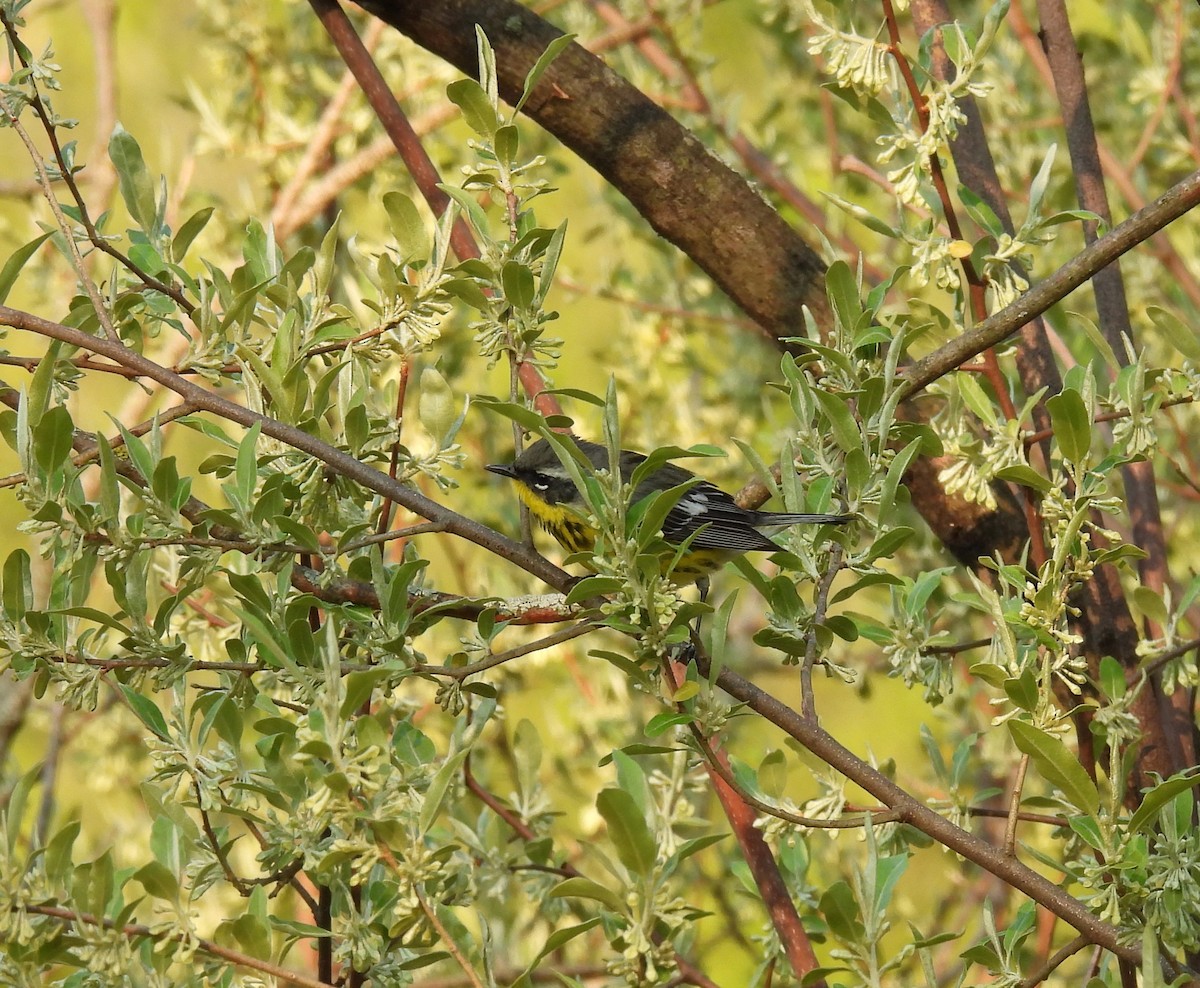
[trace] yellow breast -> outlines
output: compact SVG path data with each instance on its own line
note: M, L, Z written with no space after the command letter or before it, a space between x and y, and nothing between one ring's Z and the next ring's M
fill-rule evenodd
M542 499L538 494L522 483L518 481L516 485L518 496L529 509L534 519L548 532L569 552L589 552L595 544L596 531L576 513L560 504L551 504Z

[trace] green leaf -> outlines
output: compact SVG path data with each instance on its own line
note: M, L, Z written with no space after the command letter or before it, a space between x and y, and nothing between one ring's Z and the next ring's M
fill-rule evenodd
M269 921L272 927L289 935L294 938L333 937L332 931L314 925L276 916L268 916Z
M54 881L61 882L72 864L72 847L81 830L82 821L77 819L65 825L47 844L43 860L46 875Z
M355 671L346 676L344 680L344 696L339 712L341 717L350 720L355 714L369 699L376 684L388 675L389 671L383 667L374 669Z
M1090 816L1071 816L1068 821L1069 827L1092 847L1102 851L1104 847L1104 840L1097 820Z
M607 825L609 835L623 864L638 876L647 876L654 867L657 855L655 841L634 799L629 793L619 789L608 788L601 791L597 799L597 808Z
M1044 494L1049 492L1053 486L1050 481L1028 465L1020 464L1015 464L996 471L995 478L1025 486Z
M432 250L432 242L428 228L414 201L408 196L396 191L388 191L383 197L383 203L389 218L392 235L395 239L401 256L410 265L415 260L428 260Z
M151 896L159 899L174 900L178 892L178 883L174 874L162 864L157 861L150 861L134 873L133 878L141 884Z
M52 231L40 236L18 248L9 258L0 270L0 304L4 303L20 272L25 265L47 239L54 235Z
M419 819L419 833L423 835L427 832L440 812L448 788L461 772L462 765L469 753L469 749L463 749L448 758L434 775L426 792Z
M258 476L257 445L261 431L261 423L256 422L245 435L240 443L236 461L235 473L236 489L242 499L242 506L248 509L253 503Z
M1044 157L1041 165L1030 186L1028 210L1030 216L1034 216L1039 210L1046 191L1057 150L1057 143L1051 143Z
M616 892L591 880L579 876L567 879L555 886L547 893L550 898L587 898L599 902L615 912L623 912L624 906L622 897Z
M552 63L574 40L576 36L572 34L564 34L550 42L527 74L524 82L522 94L515 107L513 112L520 112L542 76Z
M839 324L847 333L853 333L863 315L863 310L857 282L849 266L843 261L837 260L830 265L826 275L826 288L829 299Z
M171 258L178 263L183 259L194 240L203 230L213 214L215 207L204 207L188 218L182 225L172 240L171 245Z
M652 738L657 737L674 727L687 725L693 720L690 714L665 711L652 717L643 730L646 736Z
M554 231L546 248L539 276L539 285L535 300L537 306L542 306L553 283L553 279L565 244L567 223L565 219Z
M1079 391L1066 389L1047 400L1046 407L1051 417L1054 434L1064 458L1072 463L1083 464L1090 449L1092 438L1092 425L1091 416Z
M511 984L510 988L528 988L532 983L530 975L539 962L550 954L560 949L573 939L593 928L603 921L602 917L597 916L576 925L555 930L547 939L544 945L527 969L515 980Z
M1200 360L1200 338L1195 327L1183 322L1174 312L1157 305L1148 305L1147 311L1155 325L1164 335L1168 343L1186 357L1194 361Z
M861 206L839 196L826 192L820 193L834 205L861 223L869 229L891 239L898 239L900 235L899 231L874 215Z
M861 447L863 438L844 397L821 390L814 390L813 393L829 421L834 440L840 449L847 451Z
M839 880L829 887L821 897L819 903L819 908L831 931L842 940L848 942L856 942L862 934L863 928L860 918L859 908L852 891L845 881Z
M493 139L493 148L497 159L509 166L516 164L516 159L519 152L519 131L514 125L506 125L498 128Z
M1122 365L1108 341L1103 335L1096 323L1082 313L1069 310L1068 314L1074 323L1078 323L1089 340L1103 358L1111 373L1115 374L1119 372ZM1151 305L1148 309L1154 309Z
M137 243L130 247L128 253L129 259L137 269L152 276L169 276L170 274L166 261L160 253L151 245L147 243Z
M826 618L824 625L832 633L843 640L849 642L857 641L859 634L858 626L850 617L843 615L831 615Z
M460 108L465 122L477 134L490 140L501 123L494 106L482 86L473 79L461 79L449 84L446 90L448 98Z
M704 849L725 839L729 834L710 834L683 842L672 857L678 861L682 861Z
M912 528L905 526L898 526L886 532L872 543L867 557L863 562L870 562L880 558L890 557L899 549L902 544L910 539L915 533Z
M954 380L960 395L967 407L984 423L989 426L995 426L997 419L995 403L988 395L974 373L964 372L955 375Z
M268 959L272 956L270 926L264 919L249 912L238 917L230 923L226 924L241 947L248 955L264 960Z
M1169 616L1166 604L1162 596L1147 586L1138 586L1132 589L1131 596L1134 604L1144 617L1160 625L1166 625L1169 620Z
M710 626L710 665L707 678L710 683L714 683L725 665L729 652L728 640L731 617L740 591L735 587L715 611Z
M1133 834L1143 830L1156 819L1161 808L1168 804L1180 793L1200 785L1200 771L1193 774L1180 774L1167 779L1145 793L1140 805L1131 818L1129 824L1129 829Z
M1039 692L1035 676L1032 669L1027 669L1018 677L1005 679L1003 687L1007 696L1017 707L1029 711L1036 709L1039 698Z
M23 622L27 611L33 601L32 580L29 554L23 549L15 549L9 554L4 563L3 576L2 599L5 615L11 621L16 624Z
M1030 756L1043 776L1062 791L1071 803L1086 814L1094 815L1099 811L1100 799L1097 787L1078 760L1061 741L1023 721L1010 720L1008 724L1009 730L1019 750Z
M638 546L641 551L648 548L661 532L665 519L687 492L702 481L692 478L677 486L666 490L656 492L640 500L630 512L630 517L637 520Z
M63 345L60 341L54 340L47 348L31 380L28 395L28 402L22 401L18 414L27 414L29 423L36 423L46 412L49 407L54 388L54 369Z
M876 868L875 908L882 914L889 904L895 886L906 869L909 859L907 854L899 854L882 857L877 861Z
M759 765L757 773L758 786L764 794L774 799L778 799L786 790L788 777L788 772L785 753L777 748L768 752Z
M516 261L506 261L503 266L501 272L501 279L505 297L514 308L521 309L527 309L532 306L536 293L536 287L533 275L527 265Z
M169 738L168 728L164 716L156 704L148 697L132 689L124 684L116 684L130 707L141 722L157 736L165 740Z
M487 232L488 225L485 211L473 195L459 188L442 183L437 186L453 200L466 214L472 227L481 232Z
M8 798L4 813L0 818L5 825L5 833L9 854L15 854L19 843L24 841L23 828L26 806L32 787L43 778L43 770L41 766L36 766L13 782L9 782Z
M109 156L118 175L120 192L132 218L145 233L153 238L155 232L157 211L153 185L140 148L135 138L118 123L109 142Z
M38 466L47 473L53 472L65 461L71 452L74 435L74 424L67 409L60 405L51 408L37 421L32 430L33 448Z
M618 592L625 586L625 582L617 577L599 576L588 576L578 581L571 588L564 602L568 605L577 604L596 597L601 597Z
M644 820L647 805L650 801L651 797L645 773L636 760L624 751L618 749L613 752L612 758L617 770L617 780L619 791L629 794L633 801L638 817Z
M643 743L632 743L617 749L600 759L597 764L602 767L607 765L614 761L618 752L631 758L647 755L655 755L668 754L685 750L676 746L647 744Z
M1099 669L1099 683L1104 696L1111 702L1117 702L1124 696L1127 690L1127 682L1123 667L1114 657L1107 655L1101 658Z

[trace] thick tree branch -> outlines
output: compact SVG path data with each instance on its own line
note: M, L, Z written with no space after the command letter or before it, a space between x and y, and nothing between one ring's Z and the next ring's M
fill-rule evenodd
M1091 941L1136 964L1140 962L1140 950L1121 941L1119 929L1100 919L1064 890L1002 850L965 831L928 807L846 748L816 723L725 667L717 676L717 684L732 696L778 727L812 753L878 799L902 820L1016 888L1070 924Z
M747 182L710 153L698 139L650 99L582 47L573 43L553 62L524 108L524 112L595 168L633 204L659 234L685 251L736 304L776 339L803 333L802 307L807 306L822 328L831 321L824 285L825 265L817 254ZM420 45L471 75L477 74L475 25L482 27L495 50L500 94L512 104L519 100L527 73L561 31L513 0L361 0L360 4Z
M1153 235L1200 203L1200 170L1187 177L1074 257L1057 271L1000 311L915 363L904 374L904 396L909 397L962 364L1017 332L1032 319L1072 292L1106 265Z

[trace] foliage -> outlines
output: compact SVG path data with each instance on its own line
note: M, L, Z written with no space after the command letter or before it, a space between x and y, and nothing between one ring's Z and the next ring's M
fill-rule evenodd
M913 395L912 364L1002 311L1113 227L1105 201L1075 199L1080 137L1056 126L1064 111L1025 10L1003 2L955 5L956 22L925 31L935 5L747 3L560 4L550 15L744 170L824 254L820 299L767 341L677 248L653 236L627 202L532 124L576 48L564 35L530 65L511 108L502 98L507 47L476 26L474 80L400 37L359 23L441 175L396 160L312 11L300 5L209 5L189 28L217 86L190 81L190 156L170 176L150 126L116 126L85 152L58 106L71 95L38 3L0 0L12 71L1 88L3 137L32 164L32 184L13 183L8 259L0 269L1 425L12 465L7 554L0 568L0 650L9 698L0 718L0 983L13 985L506 984L986 984L1184 982L1200 945L1194 710L1197 593L1186 505L1195 498L1190 418L1198 380L1196 230L1172 227L1123 258L1120 304L1099 292L1013 322L1007 340ZM555 439L568 423L609 447L651 449L651 464L703 455L697 471L729 485L749 476L788 511L853 513L854 523L778 532L779 553L736 560L705 600L667 578L677 551L658 536L677 491L632 504L632 485L557 448L591 506L597 546L564 560L577 580L515 538L528 520L480 468L532 434ZM1181 3L1128 5L1119 23L1082 5L1071 21L1086 58L1099 155L1125 214L1164 191L1200 161L1181 48L1198 13ZM996 149L994 189L977 186L982 152L972 113ZM714 242L737 224L713 212Z

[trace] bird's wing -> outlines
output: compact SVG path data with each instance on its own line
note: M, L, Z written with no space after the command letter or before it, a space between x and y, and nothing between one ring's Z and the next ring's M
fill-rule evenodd
M729 494L707 481L702 481L685 493L667 515L662 527L662 535L668 542L679 544L702 528L690 544L693 549L715 549L735 552L752 551L778 551L781 547L751 526L753 515L738 506Z

